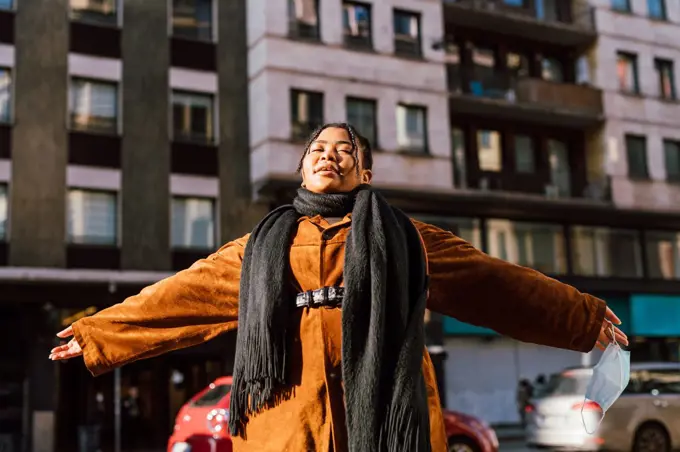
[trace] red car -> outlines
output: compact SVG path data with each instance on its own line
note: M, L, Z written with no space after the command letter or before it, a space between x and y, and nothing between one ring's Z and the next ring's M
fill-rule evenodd
M180 409L175 422L174 431L168 442L167 452L232 452L232 446L226 423L229 414L230 392L232 381L232 377L221 377L193 397ZM498 441L494 430L484 422L474 417L460 413L444 410L444 418L447 435L449 439L449 452L498 452Z

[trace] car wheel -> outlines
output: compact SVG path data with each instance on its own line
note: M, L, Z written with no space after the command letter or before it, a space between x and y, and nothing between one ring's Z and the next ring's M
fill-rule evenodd
M635 437L633 452L670 452L670 440L666 431L662 426L654 424L650 424L644 426L639 429Z
M458 437L449 438L448 445L448 452L480 452L480 449L476 442L471 439L467 437L458 436Z

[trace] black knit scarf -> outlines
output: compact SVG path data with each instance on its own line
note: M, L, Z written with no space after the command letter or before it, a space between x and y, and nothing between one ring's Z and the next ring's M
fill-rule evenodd
M241 272L239 317L230 411L229 427L232 435L242 435L249 416L274 406L289 394L291 388L287 381L286 328L291 310L296 309L289 262L289 250L301 216L342 217L352 211L352 224L346 244L343 276L345 291L342 307L342 368L345 392L346 424L350 452L428 452L431 448L427 396L422 370L424 343L424 315L428 282L422 245L418 231L403 212L390 206L380 194L364 185L347 194L316 194L300 188L293 203L272 211L255 227L246 245Z

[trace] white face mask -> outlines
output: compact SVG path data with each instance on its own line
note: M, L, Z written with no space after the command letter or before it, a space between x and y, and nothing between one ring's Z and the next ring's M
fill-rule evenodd
M611 324L611 329L613 341L608 346L604 352L600 360L593 370L593 375L589 383L581 410L581 414L584 427L588 434L594 434L601 423L607 410L612 406L628 385L630 377L630 352L622 349L616 341L614 334L614 328ZM589 432L583 413L583 406L586 406L585 400L589 400L598 404L601 410L601 416L593 430Z

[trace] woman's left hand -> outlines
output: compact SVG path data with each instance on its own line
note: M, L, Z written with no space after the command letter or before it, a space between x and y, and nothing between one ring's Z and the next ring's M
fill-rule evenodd
M602 323L600 332L596 346L601 350L605 350L609 344L615 341L621 345L627 346L629 344L627 336L616 326L621 324L620 320L608 306L606 309L605 318Z

